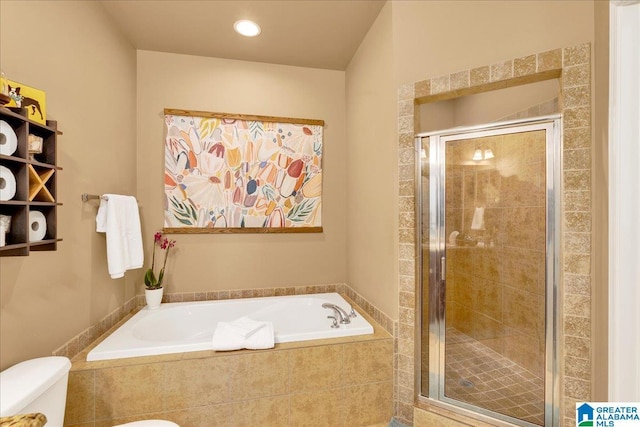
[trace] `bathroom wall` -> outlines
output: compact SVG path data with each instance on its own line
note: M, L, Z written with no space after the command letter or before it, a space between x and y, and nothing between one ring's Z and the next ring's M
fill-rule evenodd
M377 125L377 135L384 136L404 126L412 128L411 124L400 120L388 125L377 108L379 101L388 99L386 89L390 83L396 89L407 83L418 82L415 87L416 95L422 90L429 91L428 87L421 87L425 79L496 63L503 60L593 41L594 4L590 1L575 2L571 1L541 2L537 1L457 1L400 1L389 2L380 14L361 50L366 46L368 52L380 51L382 58L373 55L356 55L347 72L347 94L356 80L351 78L352 66L356 63L359 70L380 71L381 63L391 57L394 72L379 75L377 80L368 82L361 88L353 102L355 110L348 109L348 130L352 127L357 114L368 114ZM400 148L399 153L392 154L400 167L392 174L400 180L400 185L389 179L379 180L373 185L359 188L360 211L376 209L376 215L393 217L400 227L391 237L381 232L372 232L367 239L350 238L348 244L350 257L349 270L350 277L356 277L352 254L369 252L372 247L387 247L389 239L399 243L397 250L388 247L389 258L366 263L363 258L356 268L382 273L392 269L397 272L398 329L397 358L398 377L396 389L397 414L402 420L409 421L413 418L414 386L414 328L416 317L415 307L418 295L414 286L413 231L416 223L411 220L414 202L413 186L402 182L413 180L413 168L402 166L414 163L413 139L406 134L388 139L376 138L376 150L383 150L388 144ZM409 116L406 112L413 111L413 99L397 103L398 117ZM392 43L390 56L387 39L379 40L372 36L381 28L389 28ZM364 150L367 142L364 138L359 143L349 137L349 146L360 143ZM373 201L399 199L399 203L378 204ZM363 176L351 174L349 179L357 181ZM362 294L366 294L368 284L363 284ZM350 228L355 219L348 223Z
M59 129L65 134L58 137L58 163L64 170L58 172L58 198L63 204L58 210L58 235L63 238L56 252L33 252L27 257L0 258L0 370L25 359L48 355L71 337L92 325L134 296L134 277L127 275L125 279L111 280L107 273L104 235L95 232L95 215L98 203L81 203L80 194L86 192L97 194L110 192L134 194L136 173L135 50L116 30L98 3L69 1L1 1L0 6L0 66L10 79L45 90L46 94L48 119L57 120Z
M163 227L163 173L164 167L163 108L173 108L217 112L320 119L325 120L323 162L323 234L176 234L177 245L169 260L166 279L167 292L192 292L315 284L342 283L346 282L346 218L347 212L346 183L347 169L345 127L345 83L344 72L146 51L137 51L137 195L142 208L143 233L147 251L151 250L151 235ZM141 282L136 289L142 291Z
M392 51L393 43L391 21L392 6L390 2L385 5L371 29L348 66L346 73L347 149L348 178L347 185L347 236L348 284L392 318L396 319L398 314L397 299L397 247L394 233L398 219L396 210L388 197L388 190L396 185L394 140L395 136L395 88L392 84ZM413 218L405 214L401 221L413 222Z

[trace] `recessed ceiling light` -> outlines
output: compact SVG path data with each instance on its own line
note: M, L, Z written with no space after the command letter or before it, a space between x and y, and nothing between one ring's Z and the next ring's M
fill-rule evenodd
M255 37L261 33L261 29L259 25L252 21L248 20L240 20L234 23L234 27L235 31L240 34L247 37Z

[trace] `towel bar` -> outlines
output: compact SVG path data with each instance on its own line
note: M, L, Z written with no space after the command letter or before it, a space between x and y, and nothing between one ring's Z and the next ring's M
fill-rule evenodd
M94 195L86 193L83 193L81 196L83 202L86 202L90 200L107 200L108 202L108 196L104 196Z

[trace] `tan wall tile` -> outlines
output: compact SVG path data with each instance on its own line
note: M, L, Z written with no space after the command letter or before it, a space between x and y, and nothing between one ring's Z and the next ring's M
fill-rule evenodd
M412 100L415 98L414 85L412 84L403 84L405 85L400 86L398 90L398 101L408 100Z
M564 349L566 356L575 357L584 359L588 359L590 356L590 340L585 338L570 336L564 336Z
M468 88L470 84L470 70L450 74L450 90L455 90L464 88Z
M417 82L414 84L415 96L417 98L427 96L431 94L431 84L430 80L424 80L422 81Z
M430 412L415 408L414 415L414 427L432 427L436 426L441 427L467 427L471 425L464 423Z
M399 195L402 196L414 196L414 181L403 181L399 182Z
M72 424L77 424L82 422L93 421L95 418L94 406L95 408L95 396L94 392L95 384L95 378L94 371L73 371L69 373L67 392L67 396L65 414L65 425Z
M414 339L398 339L397 342L398 348L397 353L401 355L405 355L409 357L414 357ZM407 382L399 382L399 384L407 384L412 383L411 381Z
M540 336L534 337L520 333L510 333L503 341L504 348L503 353L506 357L535 375L539 378L544 378L545 366L544 341L544 331L540 330Z
M231 368L229 372L229 387L231 400L240 400L284 394L289 391L289 378L288 371L289 351L267 351L256 353L237 355L231 358Z
M491 82L499 81L511 78L513 77L513 61L507 60L491 65L490 72L490 78Z
M578 254L564 254L564 271L568 273L586 275L590 274L590 255Z
M591 393L591 382L575 378L569 377L564 377L564 392L566 396L572 397L576 399L581 399L584 401L589 401Z
M564 172L563 176L564 178L564 188L567 190L586 190L590 189L591 185L591 170L569 170Z
M401 116L409 116L414 114L414 104L413 100L403 100L405 101L400 101L398 104L398 114Z
M231 370L233 356L219 357L185 360L165 364L165 382L163 393L166 399L166 405L165 410L174 410L197 406L211 405L229 400L229 383L230 379L228 374Z
M400 292L399 295L399 306L401 307L414 308L415 306L415 293L411 292Z
M482 67L475 68L470 71L470 86L479 86L490 82L490 66L484 66Z
M415 161L416 153L415 148L410 148L408 149L404 149L398 150L398 163L404 165L415 165Z
M414 126L414 118L411 116L402 116L404 117L399 117L398 122L398 128L401 133L408 133L413 132Z
M344 346L340 345L334 345L330 346L314 347L296 349L291 351L290 359L289 374L291 381L290 389L292 393L304 391L317 390L332 388L343 382L343 358Z
M589 339L591 335L591 329L590 331L591 323L589 318L568 315L564 317L564 331L565 335L575 337Z
M565 212L576 211L589 211L591 207L591 192L587 190L580 191L566 191L563 196L563 200Z
M517 77L529 75L536 73L536 55L530 55L523 57L514 59L514 76Z
M380 340L382 341L348 344L344 345L344 385L351 385L383 381L392 381L393 344L391 340Z
M399 165L398 169L399 175L399 177L398 177L400 181L409 181L413 182L414 178L414 166L412 165Z
M388 422L392 416L393 392L393 381L375 383L355 386L345 388L344 415L345 425L366 426L377 423Z
M589 64L583 64L581 65L567 67L563 68L562 75L562 86L565 88L576 86L589 85L590 83L590 69Z
M584 148L582 149L568 150L564 150L563 156L564 170L579 169L591 169L591 150L588 148Z
M590 148L591 144L591 134L590 127L582 127L584 128L565 129L563 139L564 149Z
M563 99L563 104L565 108L571 108L589 105L591 101L590 96L590 90L589 86L585 85L586 86L579 86L567 88L564 88L562 93Z
M399 138L399 149L412 148L415 146L414 141L415 141L413 133L400 133Z
M589 127L591 123L590 112L590 107L586 106L584 107L568 108L564 109L564 123L565 129L578 128L585 127Z
M551 70L557 70L562 68L562 49L556 49L537 54L537 68L538 72L546 71Z
M403 307L399 307L399 322L402 323L410 324L414 324L415 318L415 310L410 308Z
M503 287L503 315L504 323L521 333L532 337L537 336L544 335L544 297L533 293L507 287Z
M414 260L400 260L399 263L399 270L401 275L411 276L414 275L415 271L415 264Z
M437 77L431 79L431 94L435 94L447 92L450 90L450 75L444 75Z
M343 420L344 408L344 389L340 388L314 392L295 394L291 395L291 412L290 425L293 426L327 427L345 425Z
M213 405L194 407L183 410L167 412L160 415L157 418L174 422L181 427L200 427L204 426L211 427L234 427L233 414L233 405L229 403Z
M584 64L588 63L590 59L590 51L591 47L589 43L585 43L583 44L563 49L563 66L566 67L575 65Z
M581 295L566 294L564 300L564 313L568 315L572 315L586 317L590 317L591 313L591 301L589 296Z
M565 250L572 253L585 254L590 254L591 248L591 237L590 233L564 233L564 244Z
M591 289L590 276L579 275L565 274L564 278L565 292L578 295L584 295L591 296Z
M591 216L590 212L566 212L564 224L567 232L591 232Z
M290 405L289 396L276 397L232 403L233 413L234 427L240 427L271 426L276 427L289 425L289 421Z
M96 397L95 406L96 419L108 419L162 411L164 407L163 399L158 397L158 391L163 389L164 364L145 364L103 369L95 371L95 393Z

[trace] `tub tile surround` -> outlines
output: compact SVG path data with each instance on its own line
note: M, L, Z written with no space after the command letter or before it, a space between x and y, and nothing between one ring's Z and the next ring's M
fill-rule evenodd
M398 195L399 219L399 308L398 331L404 332L395 335L395 376L394 414L403 422L411 425L414 421L414 404L416 397L416 343L419 285L416 281L415 271L416 255L415 226L402 218L414 214L415 160L414 136L419 126L419 104L455 98L461 96L559 77L560 87L560 98L538 107L538 114L545 114L548 109L558 109L563 115L562 215L561 240L561 280L559 284L560 324L559 338L560 348L559 368L561 419L561 425L575 425L575 401L590 401L591 387L592 352L590 311L591 301L591 144L591 43L542 52L404 85L398 89L398 137L397 141L399 189ZM415 409L415 425L480 425L478 421L421 403ZM465 87L465 79L468 74L469 84Z
M157 418L174 421L183 427L222 426L350 425L365 426L389 422L393 410L393 339L370 315L363 313L374 328L374 334L359 336L280 344L273 350L221 352L206 351L92 362L86 362L86 354L99 343L100 338L73 358L69 381L65 426L85 426L100 427L144 419ZM114 329L127 320L130 315L124 318Z
M162 303L235 299L261 297L312 294L321 293L336 292L347 296L359 307L370 316L389 333L393 332L393 320L373 305L348 285L340 283L336 284L313 285L235 290L227 290L200 292L168 293L163 295ZM94 325L86 329L52 352L52 355L72 358L116 325L123 319L146 305L144 295L139 295L130 299L122 306L114 310Z

